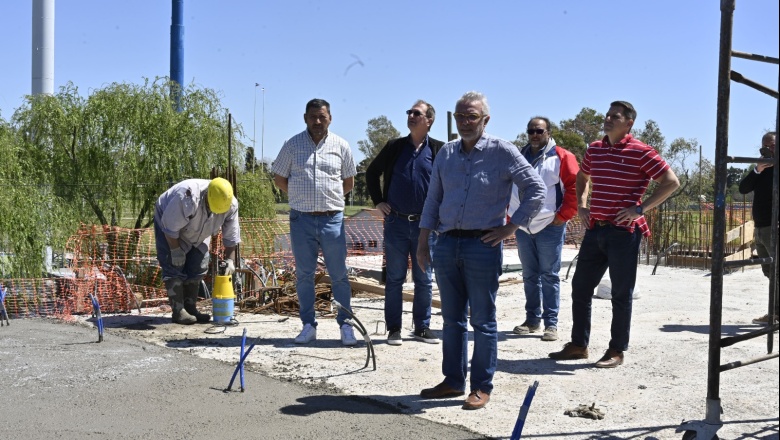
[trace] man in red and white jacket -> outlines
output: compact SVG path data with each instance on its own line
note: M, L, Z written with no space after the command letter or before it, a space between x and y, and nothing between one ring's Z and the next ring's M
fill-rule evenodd
M555 141L551 136L549 118L536 116L527 123L528 144L521 149L521 153L541 177L546 186L545 202L537 215L533 217L527 226L521 226L516 232L517 245L521 262L524 283L526 316L524 322L514 328L514 333L523 335L540 330L542 320L544 324L543 341L554 341L558 339L557 328L560 299L560 283L559 272L561 264L561 256L566 230L566 222L577 214L576 179L579 168L576 158L572 153L556 145ZM517 187L514 186L508 212L511 216L517 208L520 200Z

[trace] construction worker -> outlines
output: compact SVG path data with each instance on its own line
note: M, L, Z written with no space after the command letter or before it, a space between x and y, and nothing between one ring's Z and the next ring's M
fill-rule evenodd
M216 178L212 180L200 179L185 180L173 186L160 196L155 204L154 226L157 255L172 310L172 322L180 324L208 323L211 315L198 312L196 302L200 284L209 267L209 247L212 236L218 234L221 228L227 268L224 274L231 275L235 270L234 259L237 245L240 241L240 229L238 219L238 203L234 196L231 184L223 178Z

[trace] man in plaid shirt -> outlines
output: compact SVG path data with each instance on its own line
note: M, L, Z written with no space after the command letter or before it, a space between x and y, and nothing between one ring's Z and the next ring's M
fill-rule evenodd
M304 118L307 129L286 141L272 166L275 185L288 194L290 209L289 219L293 255L295 259L298 297L303 328L294 343L305 344L316 339L314 276L317 268L317 257L321 248L327 270L332 282L333 297L344 307L350 308L351 288L347 276L346 258L347 254L343 215L346 194L352 190L357 172L349 145L346 141L328 130L331 121L330 104L323 99L313 99L307 103ZM340 309L336 319L340 327L342 345L353 346L357 344L352 327L344 321L349 315Z

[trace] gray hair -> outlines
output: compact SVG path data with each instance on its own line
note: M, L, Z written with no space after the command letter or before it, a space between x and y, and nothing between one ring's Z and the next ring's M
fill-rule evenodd
M483 109L483 115L490 115L489 107L486 96L480 92L474 91L470 91L465 93L456 103L456 107L459 104L466 104L478 101L482 103Z

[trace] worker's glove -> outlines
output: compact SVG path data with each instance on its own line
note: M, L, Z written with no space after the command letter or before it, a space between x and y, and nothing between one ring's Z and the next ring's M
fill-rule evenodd
M236 270L235 265L232 259L226 259L225 261L226 265L225 270L225 275L228 276L232 275L235 271Z
M171 249L171 262L174 267L184 267L186 260L186 253L180 248Z

